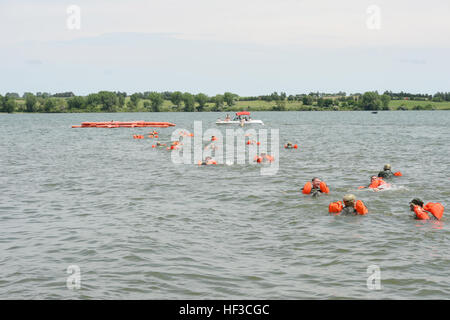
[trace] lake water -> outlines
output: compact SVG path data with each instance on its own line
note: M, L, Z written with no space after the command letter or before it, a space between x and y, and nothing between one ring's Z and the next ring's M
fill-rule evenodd
M279 169L276 175L262 176L258 165L248 164L206 166L173 164L169 150L152 148L153 139L135 140L131 135L148 133L152 128L71 129L83 121L138 120L175 122L177 127L160 129L160 141L167 142L175 128L192 129L195 120L203 120L203 129L218 128L214 123L221 113L0 114L0 299L364 299L448 299L450 295L450 229L447 211L441 222L413 220L408 203L415 196L427 202L442 202L448 212L450 189L450 111L397 112L253 112L251 118L264 120L265 125L251 128L279 129L281 146L289 140L300 145L298 150L279 149ZM328 204L351 192L366 203L370 213L363 217L337 217L328 215ZM401 171L403 176L393 180L394 188L384 192L358 191L357 186L368 185L370 175L379 173L385 163L390 163L394 171ZM315 199L301 194L300 188L315 175L321 178L331 187L330 194ZM77 265L81 273L81 287L77 290L67 289L67 267ZM370 290L367 285L369 265L380 269L381 290Z

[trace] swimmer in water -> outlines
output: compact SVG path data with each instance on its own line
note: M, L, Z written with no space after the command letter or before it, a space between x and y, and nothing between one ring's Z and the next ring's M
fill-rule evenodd
M367 187L369 188L376 192L391 187L391 185L390 184L385 182L382 178L375 176L371 176L371 182L369 186Z
M259 156L255 156L254 160L258 163L270 163L274 161L274 157L265 153L261 153Z
M207 156L204 161L201 162L201 165L206 165L217 164L217 163L212 157L208 156Z
M391 170L391 166L390 164L386 164L386 166L385 164L382 172L381 170L378 174L378 177L386 179L392 179L390 178L394 177L394 173Z
M341 212L341 215L356 215L358 214L355 208L356 197L352 194L348 194L343 197L344 208Z
M312 178L311 182L306 183L304 187L302 189L302 193L307 194L311 194L313 198L314 197L318 197L319 196L323 193L329 193L329 189L325 182L321 181L318 177L313 177L315 178Z
M410 204L410 210L415 213L415 219L422 220L440 220L442 217L444 212L444 208L442 204L438 203L428 203L424 205L424 203L420 198L415 198L410 201L409 206Z
M343 205L341 201L335 202L330 203L329 208L329 213L336 215L344 215L348 216L349 215L353 216L360 215L366 215L368 212L368 210L364 203L360 200L356 200L355 195L351 194L346 194L343 198Z
M365 215L368 211L363 202L359 200L357 202L355 195L351 194L348 194L343 197L343 200L344 206L341 212L341 215Z

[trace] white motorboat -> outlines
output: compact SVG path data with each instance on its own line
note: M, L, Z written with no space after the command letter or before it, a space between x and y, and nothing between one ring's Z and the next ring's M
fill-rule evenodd
M233 120L229 119L225 119L225 120L218 119L215 124L235 124L239 125L256 124L264 125L263 121L261 120L254 120L250 118L250 112L244 111L240 112L237 112L235 117Z

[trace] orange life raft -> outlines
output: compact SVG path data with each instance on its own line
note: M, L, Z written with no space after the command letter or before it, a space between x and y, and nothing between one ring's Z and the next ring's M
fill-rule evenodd
M153 122L137 121L125 122L115 121L111 121L109 122L82 122L81 126L71 126L74 128L79 128L77 127L86 128L93 128L91 127L100 128L110 128L127 127L131 128L138 127L157 127L166 128L171 126L175 126L175 124L168 122Z

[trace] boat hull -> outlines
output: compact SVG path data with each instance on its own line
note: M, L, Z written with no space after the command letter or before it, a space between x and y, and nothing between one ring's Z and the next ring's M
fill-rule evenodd
M231 125L233 124L238 125L242 122L238 121L234 121L230 120L231 121L226 121L220 120L222 121L216 121L216 124L219 125ZM249 121L244 121L244 123L245 125L250 124L257 124L264 125L264 124L262 120L251 120Z

